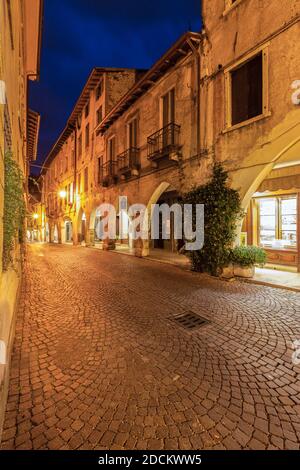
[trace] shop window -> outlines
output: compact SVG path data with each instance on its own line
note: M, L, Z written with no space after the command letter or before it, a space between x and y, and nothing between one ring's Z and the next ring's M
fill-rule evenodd
M262 198L258 200L258 218L259 240L260 245L266 248L289 249L297 249L297 199L295 195L286 196Z

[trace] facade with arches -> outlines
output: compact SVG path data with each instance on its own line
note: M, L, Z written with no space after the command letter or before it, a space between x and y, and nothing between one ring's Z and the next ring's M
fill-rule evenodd
M168 220L170 240L159 240L135 244L127 234L120 236L120 227L127 224L123 209L118 206L119 197L126 197L129 205L137 203L145 205L150 216L153 203L165 203L169 205L179 200L184 193L193 187L208 182L213 162L221 162L229 174L231 186L239 191L246 217L240 224L237 243L257 244L266 248L270 262L300 269L300 63L297 59L300 20L299 2L295 0L284 1L242 0L202 0L203 29L201 33L186 33L147 71L123 71L114 72L103 69L94 69L74 109L65 129L49 154L43 172L44 199L50 224L57 220L58 231L64 228L66 216L72 223L72 240L73 244L100 245L105 249L126 248L144 257L154 248L178 252L181 246L180 240L172 239L172 214ZM117 237L102 244L96 229L102 216L98 208L103 202L115 206L117 217ZM63 189L68 196L62 202L46 195ZM58 235L59 241L64 241L65 236Z

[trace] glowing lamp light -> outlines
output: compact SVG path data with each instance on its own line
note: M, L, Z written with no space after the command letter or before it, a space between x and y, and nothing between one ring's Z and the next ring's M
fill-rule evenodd
M35 214L34 212L33 217L35 220L39 218L39 216L36 212Z
M59 193L59 195L61 199L65 199L67 195L66 191L65 190L61 190Z

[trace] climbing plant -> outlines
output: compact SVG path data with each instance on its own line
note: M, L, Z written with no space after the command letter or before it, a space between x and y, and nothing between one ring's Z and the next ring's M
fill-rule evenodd
M221 269L228 264L231 250L236 234L237 223L243 215L238 191L231 189L228 185L228 175L221 165L216 163L213 167L211 180L206 184L195 188L186 194L183 199L184 204L204 204L204 245L201 250L188 252L190 257L193 271L207 272L213 275L218 275ZM195 219L193 222L195 231Z
M22 172L16 161L15 161L11 152L6 152L4 158L4 205L3 228L3 270L7 270L9 266L13 264L13 252L16 239L20 242L23 242L24 232L24 221L26 213L23 184L24 180Z

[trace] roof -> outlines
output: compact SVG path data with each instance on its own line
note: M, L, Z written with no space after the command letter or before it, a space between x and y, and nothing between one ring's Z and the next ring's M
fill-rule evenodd
M40 114L28 108L27 117L27 157L30 162L36 160L37 154L37 149L38 139L40 124Z
M197 46L200 42L202 37L200 33L191 32L187 32L177 40L177 42L153 65L149 71L145 73L141 79L137 82L111 110L100 124L96 127L96 131L103 133L113 122L141 96L150 88L173 66L182 58L191 52L191 44Z
M77 101L74 106L70 116L65 127L59 137L55 143L47 156L45 161L43 165L42 174L47 170L46 167L55 157L59 152L63 146L69 136L70 136L74 129L78 118L82 113L91 92L95 87L98 83L103 73L115 72L123 72L127 70L137 71L136 72L140 73L143 72L135 69L101 67L97 67L92 70L84 87Z

